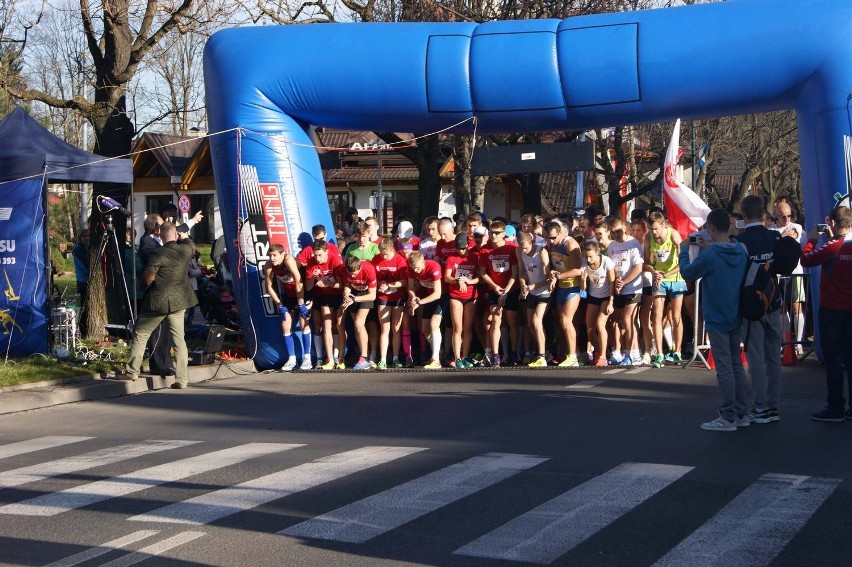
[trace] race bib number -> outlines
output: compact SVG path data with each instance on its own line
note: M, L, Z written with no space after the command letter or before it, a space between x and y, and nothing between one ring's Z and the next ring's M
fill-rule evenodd
M553 255L552 262L555 268L559 271L566 271L566 267L561 255Z
M655 255L658 261L658 262L662 263L666 262L669 258L671 254L671 250L667 249L658 249L655 251Z
M491 261L492 266L492 270L496 273L500 273L509 271L510 269L509 261L505 259L495 259Z
M456 271L456 276L457 278L461 278L463 277L468 279L472 279L473 275L472 272L464 268L457 268Z

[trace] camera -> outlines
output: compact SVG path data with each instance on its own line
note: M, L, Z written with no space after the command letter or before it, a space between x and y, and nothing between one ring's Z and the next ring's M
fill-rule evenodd
M817 224L816 227L816 231L820 233L827 233L829 229L829 228L828 224Z
M745 221L741 219L737 219L735 222L735 228L738 229L744 229L745 227Z
M688 236L688 241L690 245L700 245L701 241L701 236L697 234L693 234Z
M125 216L131 216L131 212L118 201L110 197L102 195L96 196L96 198L100 212L103 213L119 212Z

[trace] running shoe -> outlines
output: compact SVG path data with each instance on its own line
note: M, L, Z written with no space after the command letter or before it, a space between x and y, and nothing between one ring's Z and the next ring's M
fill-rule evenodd
M760 424L768 424L768 423L780 421L780 416L779 411L775 408L768 408L764 409L752 408L750 415L751 420L755 423Z
M475 366L476 364L472 359L467 357L462 359L463 364L464 362L465 368L471 368Z
M633 366L642 366L643 362L642 356L637 354L636 355L632 355L630 356L631 362Z
M339 360L335 365L335 369L342 370L347 369L343 360Z
M480 361L480 365L484 367L490 367L494 364L493 363L492 357L488 355L484 355Z
M630 356L629 355L624 355L619 363L619 366L624 367L632 367L632 361Z
M681 365L683 362L681 355L681 353L677 352L672 352L669 360L668 363L674 365Z
M494 367L500 367L501 365L501 357L498 355L494 355L491 360L491 366Z
M542 367L546 367L548 366L546 358L544 356L540 356L527 364L528 367L537 368Z
M525 366L529 366L533 360L532 359L531 353L525 353L522 363Z
M376 369L380 371L387 370L388 366L386 362L384 361L380 361L377 365Z
M325 370L334 370L336 367L336 363L330 359L328 359L324 364L320 365L319 366L320 369Z
M731 432L737 430L737 423L724 419L721 416L712 421L701 424L701 429L709 431L718 431Z
M285 372L289 372L293 370L296 366L296 361L295 357L290 357L285 364L281 369L281 371Z
M407 356L403 365L405 369L406 368L412 368L414 365L413 359L409 356Z
M369 368L371 370L376 370L378 366L376 362L372 360L368 360Z
M579 362L577 358L576 354L572 354L565 357L565 359L556 366L563 368L575 368L580 366Z
M673 357L674 351L670 351L664 355L664 363L667 364L673 364Z
M650 353L645 352L647 353L643 353L642 358L642 365L645 366L650 366L651 364L651 358Z
M305 356L303 359L301 364L299 368L301 371L305 371L312 370L312 367L313 368L311 359L309 356Z
M423 367L426 369L441 369L442 367L441 363L437 360L432 360Z
M466 368L465 364L463 360L463 359L460 358L455 361L454 366L457 369L462 369Z
M353 366L353 370L362 371L371 369L370 363L371 362L367 360L362 358Z
M595 362L594 366L600 368L606 367L609 365L607 360L603 357L599 357Z
M654 358L651 364L654 368L660 368L662 367L664 363L664 359L663 355L658 354Z
M404 364L397 359L394 359L392 363L393 368L403 368Z

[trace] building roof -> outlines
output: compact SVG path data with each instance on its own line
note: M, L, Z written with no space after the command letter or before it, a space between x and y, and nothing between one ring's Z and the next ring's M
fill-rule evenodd
M203 139L198 137L188 137L157 133L145 132L138 138L133 149L133 163L135 176L155 177L159 176L172 177L180 177L189 165L192 158Z

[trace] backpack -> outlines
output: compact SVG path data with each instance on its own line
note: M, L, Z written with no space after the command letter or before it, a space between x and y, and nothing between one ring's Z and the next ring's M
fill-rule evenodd
M791 275L798 266L801 258L801 245L796 239L790 236L786 236L778 239L774 248L772 266L773 273L780 275Z
M761 264L749 259L747 263L740 291L740 305L743 318L749 321L758 321L767 313L778 294L777 281L773 274L773 262L768 262Z

